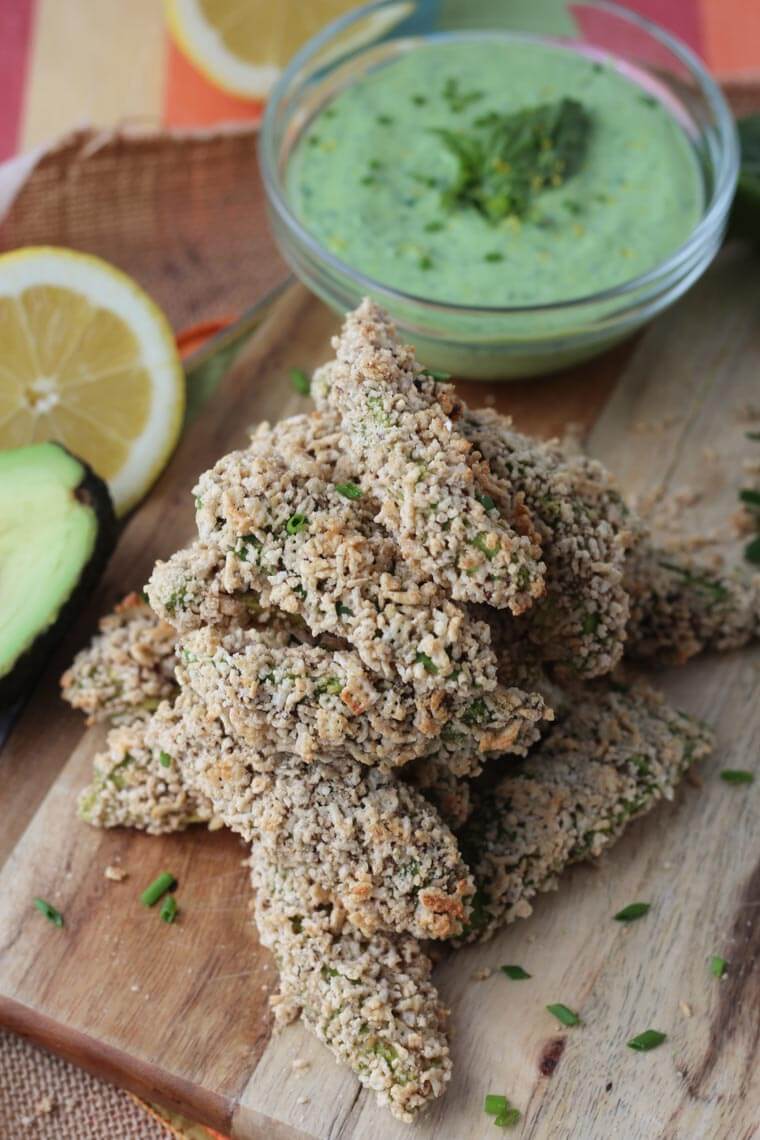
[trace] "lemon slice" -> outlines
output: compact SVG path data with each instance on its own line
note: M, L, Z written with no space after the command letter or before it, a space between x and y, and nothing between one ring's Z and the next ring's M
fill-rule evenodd
M185 404L184 376L172 332L163 314L133 280L101 259L60 248L33 247L0 256L0 450L48 440L58 441L87 462L107 482L118 514L124 514L141 498L162 470L179 436Z
M266 96L283 66L300 46L327 24L353 7L354 0L216 0L165 0L167 19L171 33L178 46L210 81L229 93L246 98L261 98Z

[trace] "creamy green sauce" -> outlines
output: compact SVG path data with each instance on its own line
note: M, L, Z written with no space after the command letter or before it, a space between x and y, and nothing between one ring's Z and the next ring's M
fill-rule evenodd
M315 116L295 146L287 167L289 201L305 227L340 259L379 282L422 297L466 305L507 306L546 303L588 295L619 284L654 267L688 237L703 209L703 185L697 161L684 131L663 106L613 67L568 50L539 42L496 36L417 43L340 93ZM494 223L470 206L444 206L441 187L456 178L457 163L434 129L466 130L487 112L509 113L565 97L580 101L593 119L588 147L580 169L559 186L540 190L524 217L509 216Z

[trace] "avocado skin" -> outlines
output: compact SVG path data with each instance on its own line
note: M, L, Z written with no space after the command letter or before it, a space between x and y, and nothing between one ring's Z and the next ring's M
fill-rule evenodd
M40 674L54 648L62 638L87 597L97 583L115 546L118 535L118 526L108 487L89 465L60 444L50 441L77 463L82 472L82 478L73 492L77 499L94 512L97 523L97 536L91 556L81 571L76 586L47 626L37 636L31 645L17 659L12 669L0 679L0 710L15 702Z

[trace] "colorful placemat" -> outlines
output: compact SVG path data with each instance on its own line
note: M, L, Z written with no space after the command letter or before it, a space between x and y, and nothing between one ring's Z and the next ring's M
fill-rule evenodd
M98 0L97 5L83 0L7 0L0 4L0 160L48 142L72 128L86 124L109 127L127 120L167 126L207 126L224 122L251 122L259 119L262 104L228 95L212 86L175 47L167 34L161 0ZM722 80L760 73L760 5L753 0L631 0L629 6L677 34L703 58L711 70Z

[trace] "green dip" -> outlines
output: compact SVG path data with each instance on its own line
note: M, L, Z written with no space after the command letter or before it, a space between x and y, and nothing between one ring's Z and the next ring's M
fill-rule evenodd
M341 260L381 283L429 299L465 305L501 307L555 302L592 294L628 280L658 264L687 238L703 211L703 182L687 136L664 106L608 63L532 39L489 35L417 42L343 91L317 113L295 145L286 173L291 204L305 227ZM524 212L491 220L470 204L446 202L445 188L456 181L459 162L437 131L442 128L468 134L489 111L505 114L564 99L578 100L591 122L580 166L558 185L539 189Z

